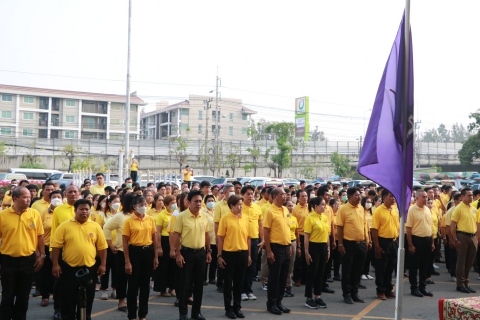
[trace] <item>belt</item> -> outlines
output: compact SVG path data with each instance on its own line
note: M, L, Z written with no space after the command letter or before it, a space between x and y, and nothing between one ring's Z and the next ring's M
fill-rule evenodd
M243 250L231 251L227 251L223 250L223 252L232 253L237 253L248 252L248 250Z
M476 236L476 234L474 233L469 233L461 231L457 231L457 234L461 234L466 235L472 237Z
M366 240L358 241L356 241L344 239L343 241L345 242L345 241L358 244L365 243L366 243Z
M181 246L181 250L183 250L195 252L199 252L205 249L203 248L205 247L197 248L192 248Z
M291 243L296 242L296 239L290 241L293 242Z
M379 237L379 239L390 241L394 242L398 239L396 238L387 238Z
M269 245L273 246L271 245L283 247L287 247L291 246L291 244L285 245L277 243L272 243Z
M146 250L153 249L152 245L143 246L129 245L129 247L137 248L142 250Z

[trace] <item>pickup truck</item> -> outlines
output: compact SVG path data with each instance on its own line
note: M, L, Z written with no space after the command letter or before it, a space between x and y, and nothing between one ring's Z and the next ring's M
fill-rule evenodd
M53 173L47 180L47 181L51 181L55 183L58 183L59 186L63 184L66 186L70 185L73 181L73 173Z

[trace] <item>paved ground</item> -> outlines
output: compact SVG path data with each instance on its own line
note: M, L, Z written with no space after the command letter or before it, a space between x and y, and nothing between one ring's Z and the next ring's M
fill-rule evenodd
M366 285L368 289L360 291L360 295L367 303L348 305L343 302L339 282L335 282L329 285L337 292L333 294L323 294L322 298L328 305L327 309L310 310L304 306L305 299L303 295L304 287L294 288L295 298L284 298L284 305L292 310L291 314L278 316L279 319L291 318L300 319L310 319L315 316L324 319L334 319L338 320L351 319L393 319L395 311L395 300L380 301L375 299L375 287L374 280L365 280L361 283ZM439 298L455 298L468 296L455 290L456 287L445 269L445 264L438 264L441 275L433 278L436 284L427 286L434 294L434 298L418 298L411 296L407 278L405 284L403 305L404 319L438 319L437 305ZM227 319L224 314L223 303L223 295L217 292L214 285L204 286L204 295L202 309L202 314L208 319ZM266 291L262 291L259 282L254 282L255 295L259 298L255 301L246 301L242 303L244 313L247 319L265 320L278 317L266 312ZM150 299L148 319L178 319L178 310L173 306L174 298L160 297L152 291ZM126 314L117 310L117 300L99 301L100 295L97 291L97 297L93 305L92 319L126 319ZM52 319L53 311L52 303L46 308L40 307L41 298L31 298L27 319ZM470 276L472 287L480 292L480 281L477 273L472 272Z

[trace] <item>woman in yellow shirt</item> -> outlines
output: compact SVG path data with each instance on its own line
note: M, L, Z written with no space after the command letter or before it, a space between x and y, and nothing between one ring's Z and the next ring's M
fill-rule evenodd
M306 217L304 225L304 239L305 257L307 265L307 279L305 289L305 295L306 299L305 306L312 309L324 308L328 307L321 298L323 273L325 272L325 267L330 255L329 234L330 226L327 217L323 214L326 206L325 201L322 197L314 197L309 202L309 212L314 212ZM314 296L312 299L312 286Z
M209 221L210 227L210 244L212 252L212 259L210 263L207 263L207 267L209 264L209 268L205 267L204 285L211 284L216 284L215 278L217 269L217 258L218 250L215 239L213 214L214 216L215 196L212 194L207 194L203 200L206 206L206 207L202 209L201 214L205 213Z
M12 184L10 187L9 191L6 192L2 202L2 209L5 209L11 206L12 202L12 198L11 196L12 192L17 186L16 184Z
M372 208L372 201L370 197L363 197L361 201L361 204L364 209L365 217L367 221L369 228L370 230L372 226L372 217L373 213ZM361 280L374 280L374 277L370 276L369 274L370 266L373 260L373 256L374 252L373 250L368 250L364 265L363 272L362 277L361 275ZM371 233L370 235L370 239L372 239Z
M170 248L168 228L172 213L177 209L176 198L170 194L164 198L159 194L156 195L157 200L155 203L155 207L159 206L166 207L155 217L157 236L157 249L159 262L159 266L154 274L154 285L153 290L160 293L160 295L165 297L176 296L174 283L175 273L175 259L170 258L169 254L170 252ZM167 286L169 289L167 292Z
M152 208L152 204L154 201L154 193L150 190L146 189L143 193L144 198L146 199L147 205L147 210L148 210Z
M340 281L341 281L341 279L339 271L340 270L341 258L338 252L338 240L335 240L336 244L335 249L331 252L332 260L333 258L333 263L334 275L333 280ZM332 218L334 226L335 239L337 239L337 231L338 229L336 223L336 218L338 210L340 206L340 201L334 198L329 199L329 204L332 209L333 213L333 217Z
M439 227L439 222L437 214L432 210L433 205L434 205L433 201L435 200L431 199L428 199L426 205L431 211L432 223L432 234L434 241L435 247L437 244L435 240L436 238L437 240ZM431 278L432 274L436 275L440 275L439 274L434 268L435 256L435 251L432 251L431 254L430 258L430 262L427 269L427 276L426 283L429 284L434 284L434 282Z
M151 208L147 210L147 215L152 216L154 219L165 209L164 204L164 198L161 194L157 193L154 197L151 206Z
M131 177L133 182L137 182L138 165L138 161L134 158L133 157L132 162L130 168L130 177Z

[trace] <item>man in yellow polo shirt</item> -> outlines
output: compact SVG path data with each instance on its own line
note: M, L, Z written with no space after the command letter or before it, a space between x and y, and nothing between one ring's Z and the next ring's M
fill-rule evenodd
M105 177L103 173L97 173L96 176L96 184L91 186L90 188L90 192L94 195L96 194L105 195L105 190L104 190L107 185L105 183Z
M478 246L477 231L477 225L480 221L477 217L476 212L477 210L471 204L473 200L473 191L469 188L463 188L461 194L462 202L456 206L451 218L451 232L454 243L458 253L456 267L457 291L465 293L475 293L476 291L469 286L469 273L474 261Z
M268 287L267 294L268 298L267 303L267 310L273 314L279 315L283 313L289 313L291 310L283 306L282 302L286 285L287 278L291 254L291 246L290 221L288 209L283 206L286 196L284 188L274 188L271 193L273 201L272 205L267 210L263 220L265 245L268 263L269 273L267 287Z
M32 205L32 209L33 209L37 210L40 214L47 210L50 206L50 193L54 190L54 186L52 182L48 181L42 185L42 199L38 200Z
M382 193L383 204L376 209L373 213L372 220L372 237L375 250L375 281L377 288L377 298L381 300L386 300L386 298L395 298L395 293L393 292L392 279L392 274L396 265L398 245L397 239L399 235L399 217L397 212L393 207L395 200L394 195L385 188Z
M363 266L366 258L367 250L371 248L369 236L368 227L363 208L360 204L361 200L361 196L359 188L354 187L347 190L348 202L338 209L336 221L338 238L338 252L343 256L342 271L342 288L344 300L347 304L353 304L354 302L365 303L358 295L358 287L363 269L358 266Z
M454 244L450 226L451 224L451 218L456 206L458 206L461 202L461 195L458 191L453 197L454 204L447 212L444 216L445 218L445 233L447 240L449 255L449 270L453 281L456 282L456 272L457 252ZM477 224L477 230L478 228L478 222ZM478 211L477 214L478 216Z
M266 249L264 246L262 250L261 261L261 273L260 280L262 284L262 290L266 291L267 289L268 276L269 270L267 260ZM264 194L268 200L265 204L260 207L262 214L262 219L264 218L266 210L272 205L273 201L272 195L271 197L272 188L268 187L266 187L265 189L264 187L265 192Z
M26 319L29 298L34 272L38 271L43 265L46 256L45 251L43 235L44 231L40 215L36 210L29 208L31 199L30 191L24 187L17 187L11 193L13 202L12 206L0 212L0 236L2 243L0 248L1 258L1 275L2 297L0 311L0 319ZM36 257L34 250L38 250L40 256Z
M179 277L179 287L177 291L177 296L179 300L179 306L180 320L186 320L188 311L187 304L187 300L189 292L190 284L194 285L193 294L194 298L191 315L191 319L202 320L206 320L201 313L201 308L203 293L203 280L206 266L211 260L210 235L209 237L210 226L207 215L201 213L202 203L202 195L200 191L195 190L188 193L189 208L183 212L179 213L175 221L174 232L174 244L176 251L176 262L178 267Z
M408 249L411 254L409 269L409 278L411 293L415 297L432 296L434 295L426 289L427 269L431 261L431 254L435 247L432 235L432 218L430 209L426 205L428 198L427 194L424 190L420 189L416 191L415 205L411 206L408 211L407 221L405 222L408 245ZM419 279L417 283L417 271Z
M56 230L51 244L52 252L52 262L53 264L52 273L56 278L62 276L61 289L62 300L61 307L62 319L67 320L80 319L80 309L78 305L78 292L79 288L76 276L76 273L80 270L88 271L91 281L91 285L86 287L86 310L87 320L91 317L92 306L95 294L95 284L98 276L104 276L106 267L107 245L104 234L100 226L96 223L89 220L91 204L88 200L80 199L74 203L75 217L61 224ZM98 252L100 259L100 267L95 268L95 258ZM62 250L62 259L64 263L60 267L59 260L61 248Z
M294 207L292 211L292 215L297 218L298 225L297 229L299 234L300 239L297 243L297 249L300 248L301 255L295 260L292 280L294 281L294 286L299 287L302 283L305 284L307 271L307 266L305 258L305 254L303 246L304 240L304 224L305 220L309 213L307 199L308 201L308 196L306 191L301 189L296 192L298 203Z
M185 170L184 169L182 173L183 175L183 181L188 183L188 188L192 187L191 186L191 180L194 173L193 174L193 169L190 169L189 165L186 165Z

